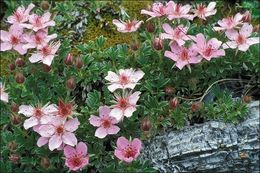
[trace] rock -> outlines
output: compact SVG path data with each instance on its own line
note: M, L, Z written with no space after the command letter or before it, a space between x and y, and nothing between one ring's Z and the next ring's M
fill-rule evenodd
M141 159L151 160L150 161L153 167L162 173L194 172L252 172L254 173L259 172L259 153L260 149L259 142L259 101L254 101L249 104L249 114L246 120L236 125L219 121L210 121L205 123L183 128L182 130L166 132L155 137L144 143L144 147L142 151Z

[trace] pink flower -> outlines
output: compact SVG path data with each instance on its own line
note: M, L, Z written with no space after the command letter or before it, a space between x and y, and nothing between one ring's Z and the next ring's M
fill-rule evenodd
M166 6L167 6L166 8L166 12L168 16L169 21L170 20L184 18L189 20L193 20L194 16L189 14L188 14L191 8L191 6L190 5L186 5L182 6L180 4L176 3L172 2L174 1L169 1Z
M1 42L0 49L1 51L5 51L13 49L17 51L19 54L23 55L28 51L22 47L25 43L25 41L23 37L23 27L22 29L19 25L15 24L10 27L9 32L3 30L2 29L0 34L1 36Z
M13 24L20 24L28 21L29 14L32 9L33 9L35 5L31 3L27 8L26 10L23 6L18 7L16 11L12 14L14 15L12 15L7 18L7 22Z
M91 124L94 126L98 127L95 133L95 136L99 138L103 138L107 136L109 134L116 134L118 133L120 129L119 127L114 125L115 124L119 123L118 122L114 117L109 116L110 110L111 109L107 106L101 106L99 109L99 117L91 115L91 116L89 119L90 124Z
M247 38L251 36L253 30L253 26L251 24L245 23L241 28L239 31L239 32L235 30L230 30L226 31L226 36L232 41L229 41L223 45L223 47L224 49L229 48L234 49L238 48L238 50L246 52L250 46L254 44L258 44L259 42L259 37L255 37Z
M46 65L50 66L52 62L55 55L55 54L60 46L60 42L53 43L53 41L51 44L43 45L45 46L39 45L38 49L39 48L37 52L32 55L29 59L30 62L33 63L39 62L39 61Z
M222 43L222 42L218 40L215 38L213 38L208 41L207 42L203 34L199 33L199 35L198 33L195 39L196 43L196 44L193 45L193 49L199 53L202 57L209 61L212 59L210 58L216 58L221 56L225 56L225 51L223 49L219 49Z
M77 148L74 148L70 146L66 146L64 149L64 154L66 158L65 164L70 170L75 171L79 169L81 170L83 168L89 163L89 157L87 153L87 147L85 143L81 142L79 142L76 147Z
M49 138L49 148L52 152L55 149L59 148L62 144L66 144L71 146L75 146L77 143L77 139L73 132L77 129L78 129L79 124L80 124L77 118L74 118L67 121L60 117L55 117L57 116L53 117L52 116L51 122L50 120L48 124L41 125L39 128L38 132L41 136L45 138Z
M130 163L134 160L140 155L141 145L142 145L141 141L137 138L136 137L133 141L129 141L124 137L119 137L116 142L117 146L115 150L114 155L119 159L125 162Z
M57 111L56 105L55 104L51 104L51 105L46 104L46 105L42 107L38 106L39 107L33 107L30 105L21 105L19 108L19 112L17 113L25 115L27 117L31 117L23 122L25 123L23 124L25 129L28 129L32 127L36 126L40 124L45 124L49 122L51 118L51 116L55 114Z
M183 25L180 25L173 29L169 24L165 23L162 26L164 30L167 33L161 33L160 35L161 39L171 39L172 41L171 40L170 44L174 42L175 41L177 42L179 46L181 46L185 44L185 41L190 40L188 36L186 34L188 30L188 27L184 27Z
M131 68L129 69L121 69L119 70L119 74L117 74L111 71L109 71L107 76L104 78L110 82L110 84L108 87L109 91L113 92L117 89L119 88L122 89L131 88L129 89L134 89L134 88L138 83L139 80L143 78L144 74L144 72L140 70L136 71L135 71Z
M206 20L206 17L213 15L215 15L217 11L218 10L214 9L216 5L216 2L210 2L208 6L206 7L205 5L201 4L197 5L197 9L193 10L195 15L196 16L204 20Z
M148 20L155 17L160 17L166 15L166 5L165 7L162 3L158 2L155 2L157 3L153 3L151 10L152 11L145 10L141 10L141 14L145 14L151 16Z
M116 19L115 18L112 22L115 26L116 24L117 30L118 31L124 33L131 32L135 32L140 26L142 22L143 24L143 21L136 21L138 20L128 21L126 22L120 21Z
M5 89L1 81L0 84L0 100L2 100L4 102L8 103L8 98L9 100L8 93L5 92Z
M33 33L27 34L24 36L24 38L28 43L23 46L24 49L37 48L35 47L43 46L47 44L48 44L49 41L57 37L57 34L48 35L48 31L46 30L41 30L37 31L34 35Z
M113 108L108 116L115 117L118 121L123 119L123 116L130 117L131 117L134 111L136 111L136 104L140 96L141 92L134 92L134 93L130 95L128 94L121 96L116 96L116 105L113 106Z
M35 14L30 15L29 18L29 23L31 24L22 24L20 25L28 29L31 29L36 32L41 29L43 29L50 26L55 26L55 22L52 20L50 20L51 14L50 12L47 12L42 15L44 16L39 16Z
M196 51L194 51L192 47L188 48L178 46L176 43L172 43L170 47L171 47L171 51L166 51L164 55L169 58L175 61L176 61L176 65L180 70L185 66L190 64L194 64L199 63L202 59L198 54Z
M237 13L233 18L233 16L225 18L219 21L218 20L218 25L219 23L220 27L213 27L213 29L217 31L224 30L228 30L236 28L238 25L242 23L242 21L243 15L239 13Z

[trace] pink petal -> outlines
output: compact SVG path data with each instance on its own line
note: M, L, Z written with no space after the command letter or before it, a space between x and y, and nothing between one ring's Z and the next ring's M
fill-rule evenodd
M86 158L82 158L82 162L80 167L81 169L87 165L88 163L89 165L89 157L84 157Z
M124 116L129 117L131 117L134 111L135 113L136 109L136 108L132 106L130 107L128 107L124 112Z
M62 144L62 140L61 136L55 135L53 135L49 140L49 149L52 151L57 148Z
M43 14L42 18L41 18L43 23L48 22L50 20L51 14L50 12L47 12Z
M8 94L3 92L3 93L0 94L0 100L1 100L7 103L9 98L8 95Z
M165 23L162 25L163 30L167 33L170 34L174 33L173 32L173 29L169 24Z
M120 84L113 83L115 84L112 84L108 86L108 90L111 92L113 92L117 89L121 89L124 87Z
M12 49L12 45L8 42L4 42L0 43L0 50L3 51L11 50Z
M235 40L237 38L238 34L238 32L236 30L232 29L231 30L227 30L225 33L226 36L231 40Z
M117 149L116 149L114 153L114 154L118 159L123 160L124 160L124 157L126 156L124 156L122 151Z
M111 71L109 71L107 77L106 75L105 79L111 82L118 82L119 80L119 76L115 73Z
M184 66L188 64L188 61L187 60L183 61L182 60L178 60L176 63L176 66L181 70Z
M131 81L133 82L137 82L141 79L143 78L144 74L144 72L140 70L139 70L135 72L134 73L130 78Z
M45 125L41 125L39 128L38 133L43 137L49 137L53 136L53 135L55 132L55 127L52 125L47 125L49 124Z
M210 2L207 7L207 11L211 11L214 10L215 6L216 6L216 2Z
M16 50L20 55L24 55L27 51L26 49L23 49L23 45L21 44L17 44L19 45L14 46L14 50Z
M213 38L209 40L208 43L208 44L213 46L215 48L213 49L218 49L221 45L223 43L215 38Z
M160 36L161 39L173 39L173 36L170 34L165 33L161 33Z
M132 141L131 145L132 143L132 146L138 150L142 149L141 148L142 142L137 138L136 138Z
M50 123L56 127L57 127L64 124L65 119L59 116L52 116L52 119Z
M125 157L123 160L128 163L131 163L134 159L135 158L129 157L130 158Z
M81 124L80 123L77 118L72 118L74 119L71 119L65 123L64 127L67 131L72 132L73 132L79 128L77 127Z
M140 97L139 95L142 93L138 91L136 92L135 92L131 95L130 95L129 99L129 103L132 105L136 105L137 102Z
M29 60L31 63L35 63L40 61L44 58L43 57L41 54L37 53L38 54L32 54L32 55L29 59Z
M30 117L30 118L25 120L23 125L26 130L34 126L39 124L39 123L38 119L34 117Z
M107 136L107 132L105 128L101 127L97 128L97 129L95 133L95 136L99 138L103 138Z
M58 110L57 107L57 105L55 104L51 104L51 105L46 106L48 107L44 107L43 111L45 114L52 115L56 114Z
M111 127L107 129L107 133L110 134L117 134L120 130L121 129L117 126L113 125Z
M112 23L115 25L117 25L115 26L122 29L126 27L125 26L123 23L116 19L112 20Z
M76 147L77 154L79 154L83 156L87 155L87 145L85 143L81 142L79 142Z
M238 45L238 48L239 50L244 52L248 50L250 46L251 45L244 43L246 44Z
M42 147L44 145L48 143L49 139L49 138L44 137L40 137L37 141L37 145L38 147Z
M100 106L99 109L99 116L108 116L110 112L110 108L107 106Z
M54 58L54 55L50 55L45 57L42 59L43 64L45 64L49 66L51 66L52 62Z
M202 46L206 45L206 40L203 34L199 33L200 34L197 34L196 39L197 45L200 47L204 47Z
M19 109L18 114L22 114L28 117L32 116L34 112L34 108L32 106L28 105L22 105L18 107L20 108Z
M230 41L225 43L221 46L225 49L229 48L234 49L238 47L238 44L234 41Z
M1 41L6 42L10 40L10 36L9 32L2 30L0 32Z
M69 158L75 156L77 154L75 149L72 147L68 145L67 144L64 148L64 153L65 157Z
M121 118L122 120L123 114L123 110L119 108L115 108L113 109L112 109L109 115L110 116L115 118L119 121Z
M101 126L101 122L99 117L92 115L91 116L89 119L90 124L96 127L97 127Z
M122 150L123 150L129 145L129 141L124 137L119 137L117 140L116 145L117 143L117 149Z
M252 37L247 39L247 43L250 45L257 44L259 43L259 37Z
M248 37L250 36L253 31L253 26L250 24L247 23L243 24L243 25L239 32L240 34L247 38Z
M65 132L62 136L62 139L63 143L64 143L71 146L75 146L77 143L77 139L75 135L73 133L69 132Z
M45 115L40 118L40 123L43 124L47 124L52 121L52 119L53 117L49 115Z

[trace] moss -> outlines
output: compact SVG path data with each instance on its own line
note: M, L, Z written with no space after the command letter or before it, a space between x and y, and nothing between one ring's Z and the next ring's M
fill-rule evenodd
M8 66L11 62L14 62L15 56L9 52L1 52L0 65L0 77L5 76L10 74L10 72Z

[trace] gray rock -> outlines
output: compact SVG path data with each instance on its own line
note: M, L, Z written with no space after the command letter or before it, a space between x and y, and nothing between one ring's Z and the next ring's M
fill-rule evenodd
M254 101L248 105L249 107L249 114L246 120L236 125L219 121L211 121L201 124L183 128L182 130L176 131L172 131L156 136L145 143L142 152L141 159L151 160L150 161L154 168L163 173L194 172L259 172L259 153L260 149L259 142L259 101Z

